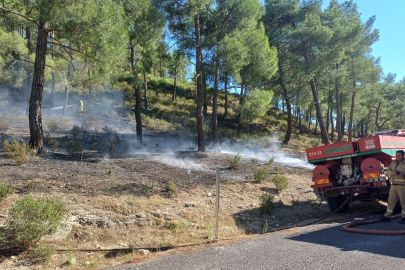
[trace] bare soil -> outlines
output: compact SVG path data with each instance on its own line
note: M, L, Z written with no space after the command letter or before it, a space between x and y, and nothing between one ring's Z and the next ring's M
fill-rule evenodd
M53 196L59 198L67 205L69 212L57 233L40 240L61 249L103 249L132 247L137 248L154 248L193 243L202 243L215 237L215 192L216 168L220 167L220 193L219 238L237 237L291 227L323 217L330 212L325 202L320 202L311 189L311 169L293 166L276 159L270 166L265 159L256 162L247 156L243 156L241 166L236 169L230 169L227 160L229 153L197 152L184 148L184 137L165 133L155 133L146 128L146 145L137 144L133 122L105 112L96 115L85 113L71 112L69 119L60 117L57 113L45 112L44 131L53 139L62 141L60 148L54 152L49 150L43 155L30 157L26 164L18 165L4 153L0 152L1 181L13 184L16 192L0 203L0 225L6 223L9 208L18 200L29 194L36 198ZM49 269L63 268L76 269L96 269L106 266L147 259L155 255L146 255L141 252L113 255L107 252L83 252L72 251L55 254L47 265ZM46 265L33 261L26 252L10 256L0 255L0 269L43 269ZM2 134L1 138L29 140L28 121L23 115L3 116L9 123L9 128ZM85 151L78 155L69 154L62 146L73 137L71 130L75 123L80 126L86 121L91 123L86 134L80 133L77 137L85 147ZM260 214L260 195L269 192L274 194L275 210L270 214ZM286 191L278 192L271 180L276 173L288 177L289 185ZM113 149L94 149L94 143L104 141L106 146L116 133L122 141ZM260 167L269 169L270 175L266 182L256 183L253 178L254 170ZM352 205L351 214L383 207L380 203L368 204L358 203ZM277 151L285 156L303 159L303 154L268 148L260 151ZM50 131L48 125L56 120L59 129ZM176 192L166 191L170 182L175 184ZM270 140L269 145L278 143Z

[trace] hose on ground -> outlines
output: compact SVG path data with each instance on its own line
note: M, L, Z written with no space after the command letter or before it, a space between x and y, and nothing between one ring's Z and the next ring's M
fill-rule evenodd
M384 221L381 218L377 219L359 221L356 221L343 225L341 230L349 232L366 234L383 235L405 235L405 230L386 231L376 230L372 230L353 228L355 227L363 225L371 224L380 222ZM391 217L391 219L395 219L401 217L401 214L398 214Z

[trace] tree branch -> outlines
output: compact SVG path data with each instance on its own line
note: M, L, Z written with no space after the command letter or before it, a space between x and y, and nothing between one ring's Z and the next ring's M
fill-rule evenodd
M0 10L2 10L9 13L14 14L23 18L24 18L29 21L35 24L39 27L41 27L41 26L38 22L31 18L20 13L16 11L9 10L1 6L0 5Z
M36 64L33 62L28 60L20 59L15 59L15 61L20 61L27 62L32 64ZM53 68L53 66L50 66L46 64L44 65L51 68Z

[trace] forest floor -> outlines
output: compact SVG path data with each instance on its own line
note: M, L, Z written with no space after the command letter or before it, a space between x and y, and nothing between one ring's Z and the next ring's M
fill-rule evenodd
M30 157L26 163L18 165L0 150L1 181L12 184L15 192L0 203L0 226L4 225L8 217L8 212L17 200L31 194L34 198L55 197L64 202L69 210L61 226L55 234L43 238L41 242L67 251L54 254L49 262L44 265L30 258L28 252L8 256L0 255L0 269L7 269L63 269L98 269L102 267L145 260L162 253L134 252L111 253L106 251L81 252L74 249L148 248L161 248L185 244L202 244L215 238L216 167L220 172L219 239L237 238L295 226L321 218L330 212L326 203L319 200L310 188L312 172L311 167L305 161L305 153L280 148L278 140L273 138L263 138L267 143L252 147L241 142L223 145L223 153L194 151L195 138L151 131L145 128L143 145L137 143L133 123L116 117L72 112L69 118L60 116L56 113L44 112L44 129L49 138L60 141L60 148L54 151L47 150L43 155ZM3 115L3 119L9 122L9 127L1 136L10 139L22 139L27 141L29 137L28 122L25 116ZM270 193L274 196L274 211L270 214L261 214L260 209L260 196ZM382 208L384 204L376 203L353 203L349 214L365 212L374 209ZM71 155L64 147L73 137L85 147L83 154ZM278 192L271 180L277 174L286 176L289 182L287 190ZM254 182L254 171L258 168L264 168L270 172L267 181L260 183ZM236 169L230 169L227 158L238 154L242 154L242 164ZM76 134L71 130L75 123L82 130ZM273 163L267 164L271 156L275 159Z

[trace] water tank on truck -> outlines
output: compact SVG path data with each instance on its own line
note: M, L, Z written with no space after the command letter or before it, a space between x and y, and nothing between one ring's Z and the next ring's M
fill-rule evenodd
M405 149L405 130L390 130L381 132L374 133L366 137L351 141L341 142L306 149L307 158L309 163L316 165L313 171L313 183L311 186L318 195L324 197L327 201L331 211L335 211L345 202L347 198L353 194L352 200L370 201L375 200L387 200L389 191L390 184L386 170L394 158L396 151ZM340 208L339 212L343 212L349 209L349 203Z

